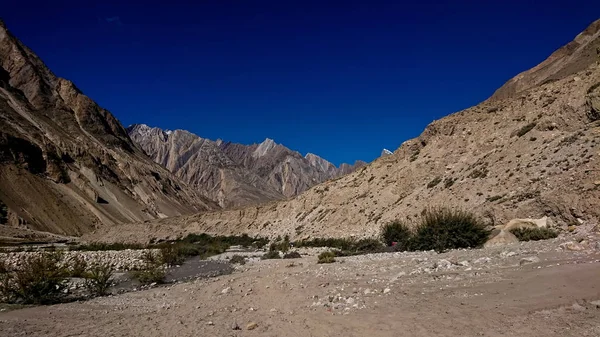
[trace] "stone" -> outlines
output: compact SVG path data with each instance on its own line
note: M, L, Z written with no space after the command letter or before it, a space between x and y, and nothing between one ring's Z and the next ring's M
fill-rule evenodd
M232 324L232 330L241 330L241 329L238 324L239 323L235 322Z
M445 259L440 259L442 260L437 261L435 265L435 269L436 268L439 270L446 270L451 268L452 267L452 263L449 261Z
M591 305L595 306L595 307L600 309L600 300L598 300L590 302Z
M221 291L221 294L227 294L231 291L231 287L228 287L224 289Z
M351 297L347 299L346 302L346 303L352 305L350 304L354 304L355 301L354 298Z
M251 322L247 324L246 327L247 330L253 330L257 328L258 326L259 325L255 322Z
M522 265L530 264L532 263L536 263L540 262L540 259L536 256L532 256L530 257L525 257L521 259L519 264Z
M384 294L388 294L391 290L390 288L385 288L383 291Z
M210 321L209 321L205 324L209 326L214 326L214 322Z
M563 249L564 250L577 251L581 251L585 249L581 244L571 241L570 242L566 242L559 245L559 247Z
M476 264L482 264L489 263L491 260L491 258L487 257L482 257L477 259L473 262Z
M511 220L506 224L501 228L509 233L512 229L521 228L544 228L548 227L548 217L544 216L543 218L537 219L526 218L522 219L515 219Z
M574 303L572 306L572 309L578 311L585 311L586 309L586 308L578 303Z
M495 237L494 237L488 240L484 245L485 248L495 247L513 244L519 242L518 238L513 234L507 230L502 229Z

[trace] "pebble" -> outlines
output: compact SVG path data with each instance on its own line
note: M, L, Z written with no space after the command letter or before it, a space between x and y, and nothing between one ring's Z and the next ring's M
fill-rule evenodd
M249 330L253 330L257 328L258 326L258 324L254 322L251 322L247 324L246 329Z
M540 259L536 256L532 256L530 257L526 257L521 259L519 264L522 265L534 263L540 262Z
M227 294L231 291L231 287L228 287L224 289L221 291L221 294Z
M388 294L391 290L390 288L385 288L383 291L384 294Z

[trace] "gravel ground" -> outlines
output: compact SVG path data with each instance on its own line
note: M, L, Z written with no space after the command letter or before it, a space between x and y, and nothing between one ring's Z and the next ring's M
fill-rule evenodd
M317 264L315 255L293 260L253 260L235 270L232 274L82 302L22 309L0 314L0 334L4 336L310 336L600 336L600 248L600 237L589 236L579 244L581 238L567 237L540 242L521 243L503 247L475 250L456 250L441 254L429 252L374 254L341 258L332 264Z

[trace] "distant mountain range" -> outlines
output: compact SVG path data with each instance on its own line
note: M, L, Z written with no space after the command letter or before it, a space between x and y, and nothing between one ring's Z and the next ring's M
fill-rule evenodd
M362 161L357 161L353 165L343 164L337 167L328 161L311 153L304 156L268 138L260 144L246 145L202 138L185 130L168 131L142 124L136 124L127 128L128 135L139 146L157 163L165 167L200 193L209 198L217 201L221 207L233 207L259 203L264 201L279 200L295 196L315 185L351 172L367 164Z
M0 208L2 212L0 227L0 242L4 236L3 232L11 227L27 228L61 234L78 235L99 227L202 211L220 209L217 204L195 192L179 179L146 156L130 139L125 129L113 115L86 96L70 81L55 76L33 52L12 35L0 20Z

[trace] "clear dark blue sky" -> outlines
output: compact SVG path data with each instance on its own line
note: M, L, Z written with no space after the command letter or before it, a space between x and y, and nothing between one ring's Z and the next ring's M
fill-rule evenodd
M337 164L358 159L369 161L378 156L383 148L394 150L405 140L417 136L428 123L443 116L476 104L490 96L506 80L540 62L556 49L569 41L600 15L600 1L416 1L412 4L395 1L229 1L225 0L193 1L36 1L44 4L35 5L30 1L3 0L0 14L12 32L36 52L57 75L70 79L90 97L109 110L125 125L140 123L171 129L187 129L203 137L246 143L261 142L266 136L302 153L313 152Z

